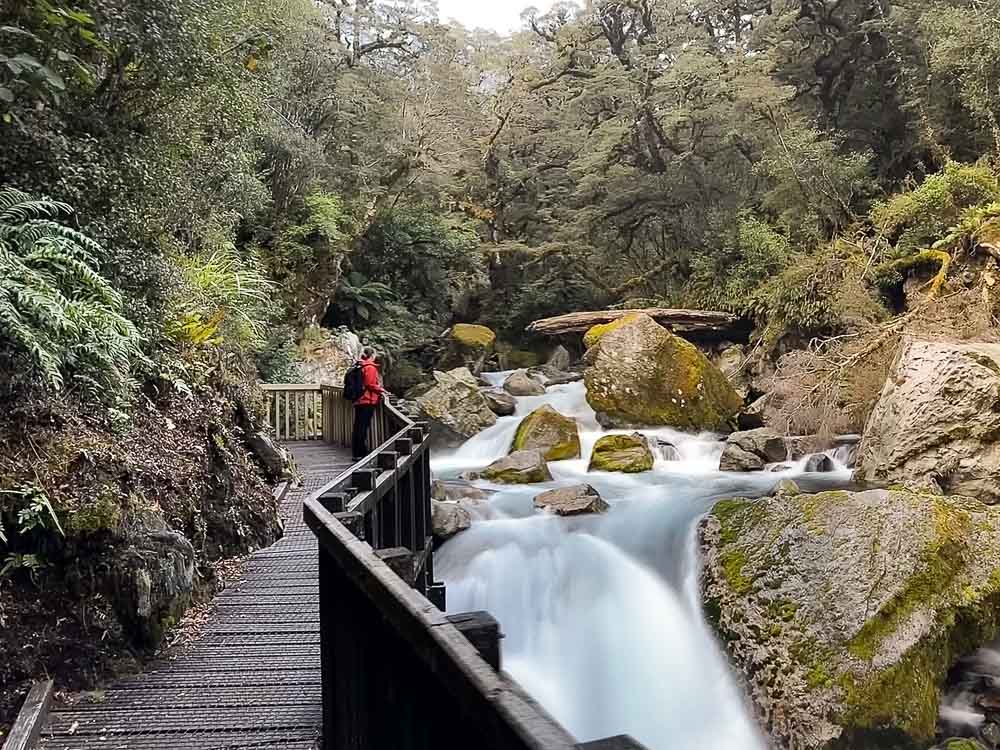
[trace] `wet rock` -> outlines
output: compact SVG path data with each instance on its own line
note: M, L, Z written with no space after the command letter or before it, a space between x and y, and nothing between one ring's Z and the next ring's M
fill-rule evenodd
M480 374L488 357L493 353L496 342L496 334L490 329L484 326L468 324L455 324L447 334L447 345L446 350L438 366L441 370L450 370L462 367L466 368L475 375Z
M984 724L979 733L982 739L992 748L1000 747L1000 724L991 721Z
M537 450L527 450L513 453L495 462L479 473L470 474L470 478L475 479L479 478L494 482L508 484L530 484L551 481L552 477L541 451Z
M666 461L676 461L680 460L680 454L677 448L670 442L658 439L655 439L655 445L650 445L657 457Z
M731 428L743 402L722 373L693 345L669 332L645 314L631 314L605 326L596 326L585 337L591 346L586 358L591 364L585 373L588 402L607 424L617 425L670 426L680 429L718 431Z
M436 386L416 400L422 416L430 423L432 440L438 445L457 446L474 435L496 423L496 417L468 369L460 368L449 372L434 372Z
M733 443L728 443L724 449L720 461L720 471L729 472L749 472L760 471L765 468L765 461L759 456Z
M865 429L856 475L860 481L905 483L930 476L946 493L972 496L987 502L1000 502L1000 345L982 343L964 344L911 340L905 341Z
M505 391L490 388L482 390L483 395L489 407L493 413L499 416L510 416L514 414L516 410L516 402L515 398Z
M110 597L117 615L136 642L149 648L159 645L165 632L177 623L190 604L195 581L195 551L190 541L183 535L169 529L160 516L150 512L140 512L134 519L123 546L118 549L111 565L110 584Z
M812 454L807 460L804 467L804 471L812 473L822 473L835 471L836 467L833 460L827 454Z
M518 370L509 376L503 385L503 389L511 395L519 397L534 396L545 395L545 388L541 383L528 375L526 371L522 370Z
M557 371L564 371L568 370L571 364L572 360L570 353L564 346L558 345L551 353L546 363L547 366Z
M727 444L736 446L747 452L755 454L767 463L782 462L789 458L788 446L784 437L767 428L761 428L754 430L735 432L728 437Z
M973 646L993 641L1000 629L996 614L1000 601L1000 509L967 498L934 496L901 491L871 490L862 492L828 492L719 502L700 527L703 565L702 585L706 611L738 670L745 675L763 725L769 727L776 746L816 750L882 747L887 727L893 730L893 747L927 747L933 742L938 716L939 690L952 666Z
M597 491L591 486L586 483L569 487L561 488L545 492L535 497L534 502L536 508L546 509L562 516L568 516L584 514L603 513L607 511L609 507Z
M524 418L518 427L512 446L512 452L537 449L542 451L545 459L551 461L579 458L581 454L581 447L578 429L576 421L559 413L549 405L543 405Z
M432 499L431 504L432 526L432 532L435 538L442 540L448 539L471 526L472 518L470 512L458 502L449 502Z
M654 457L647 440L641 433L631 435L611 435L600 438L595 445L590 460L589 470L629 473L638 473L652 470L654 463Z
M442 502L467 502L478 503L488 501L491 493L466 481L454 480L435 480L432 485L432 498Z

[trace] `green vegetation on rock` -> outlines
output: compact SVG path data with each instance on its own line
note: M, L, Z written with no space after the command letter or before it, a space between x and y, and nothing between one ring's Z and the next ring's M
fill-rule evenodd
M548 461L580 458L581 448L578 428L575 420L560 414L549 405L544 405L525 417L518 426L512 445L511 452L537 449L543 451L543 456Z
M654 463L654 457L646 439L641 435L610 435L602 437L595 443L590 460L589 470L629 473L638 473L652 470Z

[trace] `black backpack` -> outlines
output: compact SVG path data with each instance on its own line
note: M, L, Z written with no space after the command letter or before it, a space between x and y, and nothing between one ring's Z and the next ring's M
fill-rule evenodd
M343 393L343 398L353 403L360 399L363 395L365 391L363 365L359 362L355 362L347 371L344 378Z

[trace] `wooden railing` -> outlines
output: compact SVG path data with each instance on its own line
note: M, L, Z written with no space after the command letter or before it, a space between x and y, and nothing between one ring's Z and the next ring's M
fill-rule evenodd
M293 384L266 384L262 386L265 393L265 401L267 424L272 428L277 439L286 442L320 440L325 438L324 419L326 412L322 389L317 385Z
M319 540L319 587L324 749L329 750L374 750L402 748L425 750L465 747L489 750L643 750L633 739L622 736L580 745L501 670L499 624L487 612L445 615L445 586L434 579L431 521L431 483L429 433L424 425L416 424L387 402L378 409L370 438L374 451L305 500L304 518ZM349 445L353 412L338 388L322 386L322 435L329 443Z

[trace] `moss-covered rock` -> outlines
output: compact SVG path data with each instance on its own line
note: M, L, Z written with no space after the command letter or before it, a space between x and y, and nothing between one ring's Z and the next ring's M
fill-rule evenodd
M476 381L467 368L457 368L449 372L434 372L436 386L416 399L421 415L430 422L432 438L437 445L455 446L496 423L496 416L491 410Z
M813 495L785 494L757 501L729 500L717 504L701 528L704 567L703 588L706 610L736 663L748 677L752 697L778 746L811 749L926 747L932 743L938 716L938 695L949 669L959 658L1000 634L1000 510L966 498L880 490L856 493L830 492Z
M604 513L610 508L596 489L587 484L581 484L568 487L559 488L542 493L534 498L534 504L536 508L547 510L558 515L567 516Z
M549 405L544 405L527 416L519 425L513 441L511 452L536 449L541 450L545 459L551 461L579 458L581 454L581 447L578 428L575 420L561 414Z
M605 324L598 324L591 327L584 336L584 344L585 348L589 349L596 345L606 334L623 326L631 323L642 317L639 313L629 313L615 320Z
M537 450L527 450L513 453L506 457L495 462L479 473L473 475L469 478L479 478L494 482L505 484L531 484L551 481L552 477L541 451Z
M506 392L514 396L521 397L545 395L545 388L540 381L532 377L524 370L518 370L510 375L504 382L503 387Z
M480 372L487 358L493 353L496 343L496 334L490 329L484 326L471 324L455 324L449 332L445 353L438 365L438 369L449 370L461 367L466 367L476 374Z
M644 314L632 314L609 325L586 356L591 365L585 375L588 401L604 424L614 426L641 426L666 425L681 429L721 431L735 427L736 416L743 406L743 401L723 374L692 344L674 335Z
M590 470L630 473L637 473L652 470L654 463L654 457L646 439L641 434L632 435L611 435L600 438L595 445L590 460Z

